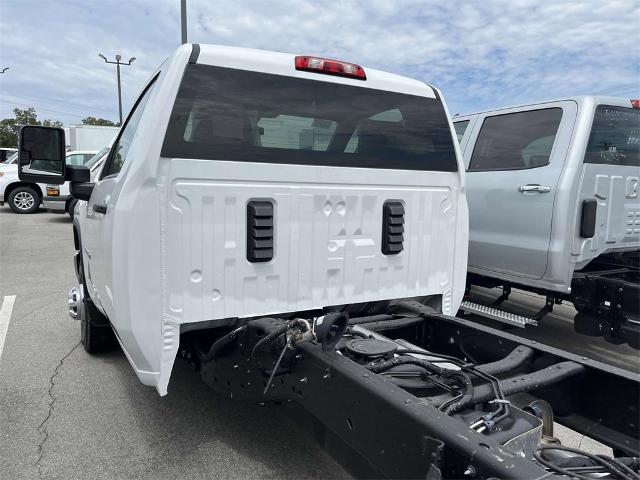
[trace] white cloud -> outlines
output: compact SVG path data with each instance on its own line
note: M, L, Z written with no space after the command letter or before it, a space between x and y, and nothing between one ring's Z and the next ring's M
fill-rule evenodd
M579 2L531 0L446 2L426 0L387 1L309 0L257 1L253 0L223 1L189 0L189 39L196 42L225 44L296 53L324 55L419 78L442 88L453 112L458 112L547 98L597 92L640 82L640 0L621 0ZM97 53L138 57L133 66L123 68L124 97L127 108L150 73L179 43L179 1L44 2L3 0L0 4L0 62L12 67L0 80L2 99L0 115L8 113L14 104L30 102L46 116L76 121L89 114L117 118L115 67L103 64ZM639 95L640 88L623 90L624 95Z

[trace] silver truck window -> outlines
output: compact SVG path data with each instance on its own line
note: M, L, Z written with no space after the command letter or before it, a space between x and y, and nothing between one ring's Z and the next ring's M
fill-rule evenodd
M146 88L135 104L117 138L113 145L101 178L108 176L115 175L120 171L126 160L127 154L130 147L141 118L143 112L155 84L155 78Z
M596 110L588 144L585 155L584 162L589 163L615 165L640 166L640 110L622 107L605 105L599 105Z
M66 157L66 164L69 165L83 165L85 162L85 158L86 158L84 154L73 154Z
M455 129L458 142L460 142L462 139L467 128L469 124L469 120L465 121L462 121L454 123L454 127Z
M492 116L485 118L473 151L468 171L516 170L540 167L549 164L552 148L562 116L562 108L550 108Z
M312 165L420 170L457 171L457 165L452 136L442 102L436 99L321 81L196 64L187 66L172 112L162 150L163 157Z

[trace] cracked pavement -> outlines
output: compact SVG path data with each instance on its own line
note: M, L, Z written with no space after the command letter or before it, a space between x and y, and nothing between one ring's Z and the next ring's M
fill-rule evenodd
M55 379L58 375L60 370L63 365L65 360L82 344L79 342L66 354L61 359L59 363L56 367L52 376L50 377L49 382L50 386L47 392L50 398L48 411L46 416L37 429L43 436L42 440L38 446L37 451L38 459L37 457L36 465L38 469L38 473L41 478L42 472L41 464L44 454L45 444L49 436L48 434L47 425L53 413L57 397L54 393L55 384Z
M270 478L349 478L348 474L322 450L297 416L300 412L292 406L264 407L239 403L214 394L187 365L177 361L167 397L160 398L154 389L141 385L121 351L91 356L79 345L80 326L67 316L66 293L75 283L72 261L73 248L71 223L67 216L45 213L17 216L6 207L0 207L0 303L5 295L17 295L0 363L0 479L59 479Z

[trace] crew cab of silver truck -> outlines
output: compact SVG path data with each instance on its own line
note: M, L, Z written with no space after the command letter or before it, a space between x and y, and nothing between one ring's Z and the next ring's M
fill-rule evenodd
M70 166L63 161L64 133L59 129L23 127L20 137L20 177L53 183L70 182L71 195L79 200L74 220L75 264L79 285L69 293L70 316L80 320L82 345L92 354L117 340L140 380L165 396L175 358L189 362L219 395L256 402L297 402L317 418L316 432L327 448L337 438L343 463L361 459L374 471L367 476L401 478L547 478L543 461L555 466L558 456L543 450L542 429L551 434L553 411L528 392L557 395L563 381L571 381L576 396L563 396L557 411L573 413L565 423L615 447L624 457L637 450L637 431L616 422L615 412L589 411L600 378L608 379L610 387L627 393L613 400L616 412L637 404L636 380L630 373L522 343L495 330L482 330L454 317L465 290L468 226L463 170L451 120L439 91L422 82L337 60L217 46L183 45L156 70L132 108L102 167ZM462 342L474 350L475 360L464 358Z
M639 303L640 202L639 198L640 162L640 101L617 98L584 96L499 109L453 118L467 168L467 194L470 212L469 281L470 285L503 286L504 292L490 309L466 301L463 310L488 314L496 319L524 324L539 321L559 300L572 301L579 313L575 320L576 331L592 335L602 335L613 343L627 342L638 349L640 328ZM546 306L532 319L506 314L495 308L508 297L511 286L536 292L547 297Z

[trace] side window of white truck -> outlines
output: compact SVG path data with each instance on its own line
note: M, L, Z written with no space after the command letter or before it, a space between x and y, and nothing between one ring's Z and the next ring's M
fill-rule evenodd
M640 110L616 106L604 105L599 105L596 109L592 128L585 156L585 163L590 163L629 166L640 166Z
M540 167L549 164L553 144L562 118L562 108L549 108L491 116L487 117L484 121L474 148L469 167L469 171L515 170Z
M127 154L130 147L144 110L155 84L155 78L146 88L134 106L122 129L118 138L113 145L111 152L107 160L108 163L103 170L102 174L102 178L115 175L119 173L126 160Z

